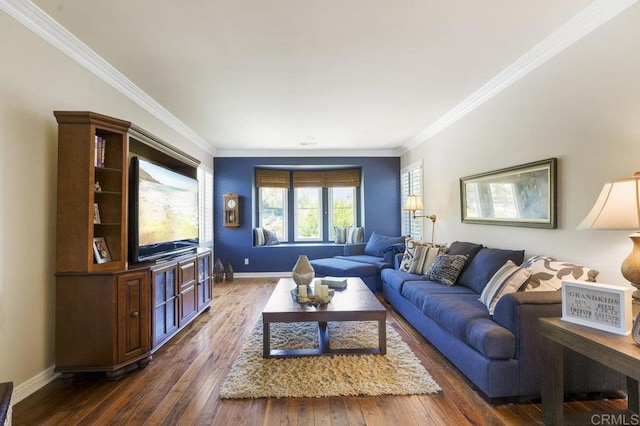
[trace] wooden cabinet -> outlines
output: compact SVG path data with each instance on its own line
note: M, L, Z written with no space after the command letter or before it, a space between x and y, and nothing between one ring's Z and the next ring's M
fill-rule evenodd
M126 220L128 149L127 130L131 123L98 114L86 112L65 112L55 111L55 115L58 122L58 167L56 268L57 272L96 272L124 270L127 258ZM94 254L94 238L104 238L111 260L100 264ZM100 216L99 223L94 223L95 213L96 205Z
M211 277L212 259L211 253L206 253L198 256L198 272L197 291L198 311L201 311L209 307L212 301L212 289L213 281Z
M152 344L155 348L172 336L178 329L178 298L176 288L178 272L177 271L177 264L173 263L159 268L151 268L152 298Z
M181 326L185 324L195 317L198 311L197 308L196 273L196 259L195 257L179 263L179 270L180 280L179 284L180 298L180 310L179 323Z
M198 161L129 122L91 112L71 112L55 111L58 124L58 157L56 255L56 370L68 378L80 371L104 371L110 379L118 378L129 364L137 363L142 368L151 360L151 354L211 305L211 250L199 249L179 257L165 258L156 263L130 265L128 261L128 243L129 157L140 156L179 171L187 176L196 177ZM96 242L104 244L98 250Z
M58 274L56 294L56 370L65 374L86 371L105 371L109 378L115 379L123 373L126 365L136 362L143 368L149 360L150 343L148 330L149 318L149 289L148 274L145 270L118 274Z

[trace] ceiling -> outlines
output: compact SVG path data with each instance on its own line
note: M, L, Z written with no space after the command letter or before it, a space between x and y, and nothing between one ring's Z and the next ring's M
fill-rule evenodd
M400 150L436 122L589 5L591 0L395 0L310 1L306 0L197 0L185 1L129 0L34 0L37 5L204 140L217 151L294 150Z

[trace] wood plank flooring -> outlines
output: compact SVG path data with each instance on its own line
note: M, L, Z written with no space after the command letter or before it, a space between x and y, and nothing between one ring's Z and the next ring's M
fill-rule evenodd
M541 424L541 405L535 402L491 406L474 391L462 374L397 314L389 310L388 320L408 344L443 390L432 395L330 398L297 398L238 400L222 400L218 398L220 387L276 284L277 279L237 279L232 282L214 285L214 305L158 351L146 369L130 371L118 382L108 382L102 374L88 374L77 376L71 384L56 380L14 406L13 425L104 425L108 424L155 425L191 424L214 425L512 425L528 425ZM622 399L567 402L564 408L571 411L626 409L626 401Z

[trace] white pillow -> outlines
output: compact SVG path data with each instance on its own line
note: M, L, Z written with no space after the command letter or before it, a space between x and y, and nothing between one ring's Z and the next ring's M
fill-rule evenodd
M347 231L347 236L346 243L348 244L361 243L363 242L364 234L364 229L361 227L349 227Z
M254 229L254 245L257 246L261 246L265 245L266 241L263 228L259 227Z
M446 245L427 243L408 237L405 241L405 252L401 261L399 269L403 271L422 275L430 268L439 253L446 253Z
M479 300L487 306L490 315L493 315L495 307L500 298L506 294L517 292L520 287L527 281L531 274L531 270L517 266L513 261L508 260L491 278L483 290Z

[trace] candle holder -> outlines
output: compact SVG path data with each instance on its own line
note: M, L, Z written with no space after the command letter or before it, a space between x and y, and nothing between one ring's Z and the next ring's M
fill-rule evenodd
M317 307L323 305L328 304L334 296L335 292L333 289L329 289L326 297L322 297L313 293L310 287L308 290L306 296L302 296L298 294L298 288L291 290L291 296L293 301L302 305Z

